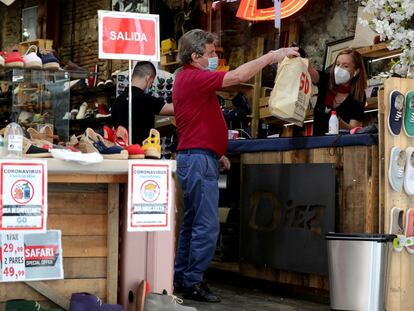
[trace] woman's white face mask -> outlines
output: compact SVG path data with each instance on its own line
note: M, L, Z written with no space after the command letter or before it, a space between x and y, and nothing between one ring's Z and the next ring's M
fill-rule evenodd
M334 74L335 82L336 85L339 85L347 83L351 78L349 71L342 68L338 66L335 66Z

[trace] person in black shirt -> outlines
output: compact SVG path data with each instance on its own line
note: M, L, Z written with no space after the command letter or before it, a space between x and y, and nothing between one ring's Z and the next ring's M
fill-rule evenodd
M155 98L148 93L154 81L156 74L155 66L150 61L140 61L135 65L132 75L132 134L130 132L132 144L142 144L142 141L148 137L150 129L154 127L155 119L155 115L174 115L174 111L172 103L167 103L161 98ZM129 130L128 89L126 89L116 100L111 110L113 123L115 127L120 125Z
M314 113L313 136L325 135L328 131L328 124L332 109L336 111L339 121L339 128L349 130L356 127L362 126L366 98L365 93L367 86L367 75L362 57L358 52L351 49L345 49L338 54L334 63L328 72L317 71L311 66L309 66L309 72L311 76L312 82L318 86L318 93L317 102L314 109Z

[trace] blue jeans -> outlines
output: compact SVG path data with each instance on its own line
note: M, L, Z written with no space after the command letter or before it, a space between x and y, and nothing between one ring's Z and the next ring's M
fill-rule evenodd
M184 197L184 213L183 222L180 229L179 241L175 261L175 270L174 281L185 288L189 288L202 281L204 272L208 267L211 260L215 252L219 229L218 203L219 195L218 181L219 173L218 158L208 151L199 149L200 153L184 154L180 152L177 156L177 175L183 191ZM195 148L191 152L198 152Z

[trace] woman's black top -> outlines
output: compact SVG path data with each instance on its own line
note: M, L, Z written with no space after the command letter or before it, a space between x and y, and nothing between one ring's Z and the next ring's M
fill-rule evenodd
M325 98L327 94L330 76L329 73L318 71L320 76L318 84L318 93L317 102L314 109L314 113L313 136L318 136L325 135L328 131L328 126L329 120L331 113L331 109L325 105ZM354 99L352 95L348 95L348 97L335 109L338 115L344 122L349 123L351 119L353 119L362 122L364 115L364 109L366 100L365 95L362 101L358 101Z

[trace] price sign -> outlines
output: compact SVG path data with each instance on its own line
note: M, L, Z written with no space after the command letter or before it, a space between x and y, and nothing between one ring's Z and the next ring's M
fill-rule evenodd
M4 233L0 235L1 240L0 249L1 267L0 282L31 281L40 280L59 279L63 279L62 251L61 242L61 232L58 230L50 230L45 233L36 234L12 233Z
M2 264L3 262L2 269L3 281L16 281L24 278L25 274L24 246L24 242L23 235L18 233L4 234L2 240L2 251L3 257Z

